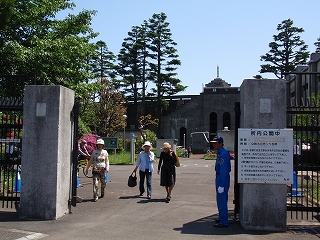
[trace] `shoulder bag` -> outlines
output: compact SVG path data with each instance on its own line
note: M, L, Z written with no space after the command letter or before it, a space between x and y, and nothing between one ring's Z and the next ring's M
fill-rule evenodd
M128 186L131 187L135 187L137 185L137 181L136 172L133 171L130 175L128 179Z

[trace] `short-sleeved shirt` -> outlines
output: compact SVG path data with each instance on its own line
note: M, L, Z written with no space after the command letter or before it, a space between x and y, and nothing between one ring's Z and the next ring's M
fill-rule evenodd
M90 156L90 160L89 164L91 161L94 165L94 167L101 168L105 168L106 166L106 162L108 159L108 154L107 150L103 149L101 150L97 150L97 149L93 151L91 157Z

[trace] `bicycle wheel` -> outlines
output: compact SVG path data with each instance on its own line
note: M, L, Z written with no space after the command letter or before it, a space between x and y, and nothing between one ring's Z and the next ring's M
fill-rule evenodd
M88 170L88 174L86 174L86 167L83 167L83 174L88 178L92 178L92 166L90 166Z

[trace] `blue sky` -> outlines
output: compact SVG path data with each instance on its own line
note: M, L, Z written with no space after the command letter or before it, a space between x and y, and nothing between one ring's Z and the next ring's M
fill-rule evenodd
M98 11L92 22L92 28L101 34L95 40L105 41L110 51L117 55L124 39L133 26L140 26L144 20L148 20L155 13L165 12L173 40L179 45L176 46L182 65L177 69L178 77L184 85L189 86L186 91L180 94L200 94L203 89L203 85L208 83L217 77L217 66L219 66L219 76L234 87L239 87L244 79L251 78L259 73L261 62L259 57L269 51L268 44L273 40L272 36L278 34L277 25L288 18L292 19L295 27L299 27L305 30L301 37L309 47L309 52L314 52L316 48L314 44L320 36L320 0L314 0L227 0L87 0L74 0L77 6L71 13L76 13L83 9L94 10ZM260 74L266 78L275 78L274 74Z

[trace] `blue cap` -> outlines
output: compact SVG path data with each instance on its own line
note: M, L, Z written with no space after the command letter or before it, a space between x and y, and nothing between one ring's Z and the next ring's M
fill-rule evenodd
M214 144L214 142L223 143L224 141L222 137L220 136L215 136L212 141L209 142L213 142Z

